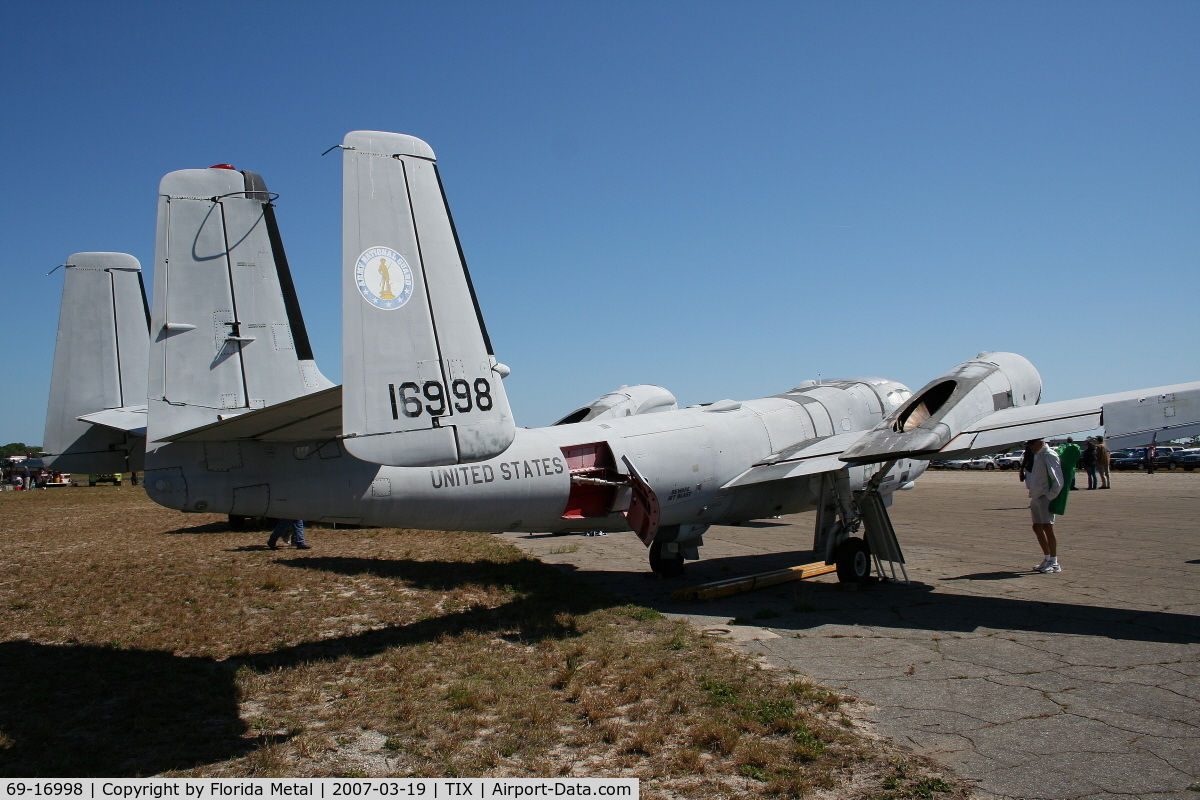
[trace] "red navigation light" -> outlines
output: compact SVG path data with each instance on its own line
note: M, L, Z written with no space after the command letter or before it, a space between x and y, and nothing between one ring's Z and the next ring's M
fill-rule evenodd
M229 170L236 171L235 167L229 164L218 164L209 167L209 169L225 169Z

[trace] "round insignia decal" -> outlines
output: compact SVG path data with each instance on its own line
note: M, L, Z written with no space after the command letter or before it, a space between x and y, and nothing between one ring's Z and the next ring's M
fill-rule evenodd
M357 260L355 267L355 279L357 287L364 298L375 307L386 310L393 310L402 307L411 297L414 285L414 280L411 268L400 254L390 248L384 247L372 247L364 251Z

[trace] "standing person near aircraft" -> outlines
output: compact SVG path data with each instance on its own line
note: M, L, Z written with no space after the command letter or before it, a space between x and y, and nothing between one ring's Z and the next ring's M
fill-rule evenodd
M1110 471L1111 455L1105 442L1103 437L1100 436L1096 438L1096 460L1099 479L1100 484L1098 488L1103 489L1110 489Z
M1156 451L1156 447L1155 443L1152 443L1148 446L1147 446L1144 452L1143 458L1146 470L1148 475L1153 475L1155 471Z
M267 546L274 551L278 547L277 542L281 537L286 541L290 540L296 549L312 549L305 541L304 532L304 520L279 519L269 538Z
M1085 470L1088 478L1087 490L1093 490L1097 488L1096 464L1097 457L1095 441L1089 437L1081 457L1081 464Z
M1051 509L1051 500L1067 493L1059 455L1040 439L1027 442L1027 448L1033 455L1032 465L1026 472L1025 481L1029 492L1033 531L1044 554L1044 560L1033 570L1042 573L1061 572L1057 557L1057 544L1053 526L1055 517Z
M1062 462L1064 479L1070 490L1076 490L1076 468L1080 460L1081 450L1071 437L1067 437L1066 443L1061 446L1056 450ZM1057 510L1054 512L1060 514L1065 512L1065 499L1062 504L1064 510Z
M1080 448L1074 443L1073 438L1068 437L1066 443L1057 449L1057 454L1060 458L1061 468L1064 484L1062 491L1051 500L1050 511L1056 515L1064 515L1070 490L1076 490L1075 481L1076 466L1080 457Z

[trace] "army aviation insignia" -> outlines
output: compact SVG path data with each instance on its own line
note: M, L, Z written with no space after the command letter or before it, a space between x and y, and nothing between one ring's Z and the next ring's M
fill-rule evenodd
M414 286L412 270L403 257L395 251L386 247L372 247L364 251L357 260L355 268L355 281L362 296L375 307L386 310L393 310L402 307L411 297Z

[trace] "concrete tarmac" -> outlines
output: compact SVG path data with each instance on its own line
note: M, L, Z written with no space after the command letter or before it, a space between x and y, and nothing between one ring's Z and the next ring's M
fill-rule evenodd
M974 783L981 798L1198 798L1200 782L1200 473L1115 473L1112 491L1075 491L1056 527L1063 573L1042 575L1031 570L1042 558L1029 524L1026 493L1013 472L928 472L911 491L898 493L891 514L907 559L911 585L877 584L858 589L838 585L833 575L776 586L716 601L676 602L670 592L683 586L811 562L812 513L709 530L701 561L689 563L686 577L662 580L648 574L645 549L631 533L599 537L502 534L527 551L663 613L685 616L715 635L725 636L782 669L790 669L865 701L864 721L892 740L935 759Z

